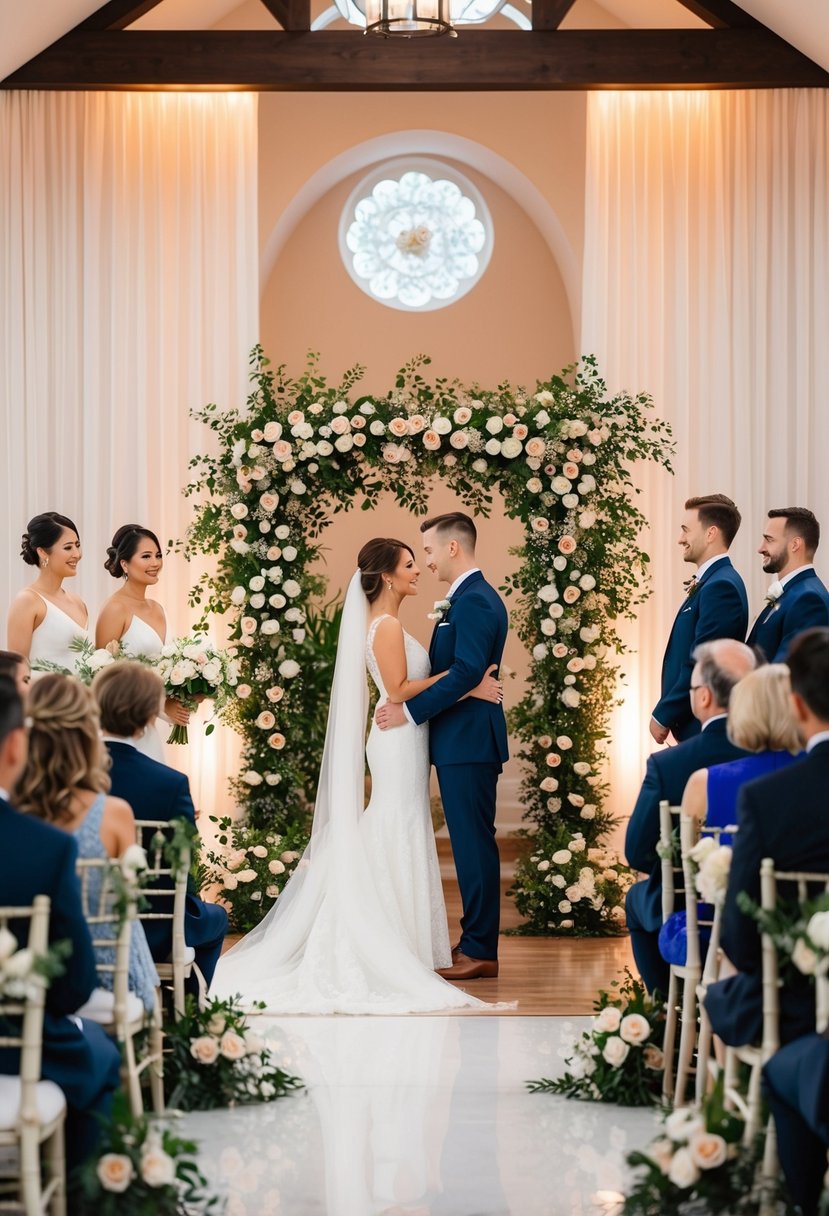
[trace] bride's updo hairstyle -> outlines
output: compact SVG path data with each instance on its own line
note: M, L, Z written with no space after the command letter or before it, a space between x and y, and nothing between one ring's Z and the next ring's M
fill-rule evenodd
M56 512L45 512L34 517L30 520L22 537L21 548L21 555L25 563L34 566L40 566L40 560L37 550L42 549L49 551L59 540L64 530L68 529L79 535L77 527L72 520Z
M70 818L73 796L78 791L107 792L111 786L107 771L107 752L101 740L97 707L90 691L75 677L55 673L44 675L32 685L27 699L26 712L31 723L27 763L15 789L13 803L16 809L53 823L61 823Z
M136 524L129 524L121 527L117 530L107 551L107 559L104 564L104 568L116 579L125 577L125 573L122 567L122 562L129 562L137 551L143 538L149 538L160 552L161 547L157 537L151 530Z
M404 542L389 538L375 538L365 544L359 552L357 561L358 569L361 575L361 585L369 604L373 604L382 592L383 575L393 574L398 564L401 550L405 550L414 558L414 553L410 546Z

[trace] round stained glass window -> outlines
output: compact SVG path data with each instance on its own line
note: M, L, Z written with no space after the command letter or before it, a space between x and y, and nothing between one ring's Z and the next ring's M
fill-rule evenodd
M348 272L361 289L380 303L402 310L427 311L445 307L466 294L482 276L491 256L493 241L492 222L481 192L458 171L438 161L407 158L384 164L360 183L349 198L340 221L340 250Z

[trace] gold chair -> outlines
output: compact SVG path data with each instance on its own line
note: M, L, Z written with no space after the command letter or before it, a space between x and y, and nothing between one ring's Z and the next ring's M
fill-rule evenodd
M175 831L175 826L165 820L136 820L137 841L144 846L148 860L148 867L143 876L143 884L139 892L150 905L149 909L140 911L138 915L142 922L165 920L171 922L172 949L168 961L155 963L162 983L172 984L174 1010L177 1021L184 1013L185 981L195 974L199 989L199 1003L203 1005L206 992L206 983L195 962L195 950L186 944L184 932L186 900L192 850L186 845L181 846L177 861L174 865L165 855L165 850ZM172 898L172 912L166 909ZM159 880L163 880L167 885L159 886Z
M136 919L136 894L129 892L126 909L119 923L115 907L118 895L113 877L118 863L102 858L78 859L77 868L81 885L82 906L92 937L98 973L107 972L113 975L112 991L97 988L86 1004L77 1011L78 1016L97 1022L118 1042L123 1054L123 1083L128 1095L133 1116L138 1117L143 1113L141 1074L148 1070L153 1111L157 1114L164 1113L163 1072L163 1037L160 1001L156 990L153 1009L148 1017L141 999L129 989L129 964L131 936ZM147 1024L148 1030L147 1050L138 1059L135 1040ZM112 964L100 962L99 949L115 948L115 960ZM97 896L93 890L92 875L100 871L100 884Z
M21 1202L25 1216L66 1216L66 1190L64 1140L66 1101L62 1091L55 1083L41 1079L42 1038L46 988L40 984L33 984L25 997L15 998L0 992L0 1048L18 1049L20 1053L19 1075L15 1076L0 1075L0 1146L17 1152L19 1160L19 1178L2 1181L4 1193L13 1188L15 1195L12 1200L0 1200L0 1211L20 1211ZM44 954L48 947L50 899L39 894L31 907L0 907L0 927L7 928L10 921L30 920L27 949L35 956ZM44 1187L41 1151L43 1151L48 1181Z

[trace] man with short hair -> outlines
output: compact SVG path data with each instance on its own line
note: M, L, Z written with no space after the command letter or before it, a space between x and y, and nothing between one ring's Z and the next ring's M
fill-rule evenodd
M686 597L676 615L663 660L660 700L654 708L650 723L650 733L657 743L665 743L669 734L681 742L699 733L700 724L692 712L688 696L695 649L705 641L730 638L742 641L748 626L748 602L743 581L728 557L728 550L740 526L741 516L734 502L722 493L687 499L678 541L684 560L697 566L697 572L686 585Z
M829 592L817 575L813 563L820 538L820 526L814 514L806 508L794 507L770 510L758 552L763 556L763 572L778 576L768 587L765 606L758 616L747 639L749 645L759 646L771 662L784 662L790 646L795 637L809 628L829 626Z
M794 640L787 659L791 677L793 711L808 756L778 772L749 782L740 789L737 802L738 824L722 921L722 947L739 973L709 986L705 1004L714 1030L724 1042L734 1046L759 1041L762 1026L761 939L756 921L738 907L738 896L745 891L756 902L760 902L760 869L763 859L772 858L776 869L789 872L829 872L829 817L826 810L829 785L829 628L809 629ZM815 1029L814 995L808 978L796 972L780 992L780 1033L783 1044ZM778 894L784 902L797 898L796 887L781 882Z
M120 1079L120 1054L117 1046L98 1024L73 1017L98 984L92 938L84 916L76 871L77 847L72 834L12 809L8 795L24 768L28 751L21 700L11 679L0 676L0 845L7 860L2 878L2 903L12 906L29 906L39 894L50 897L49 942L69 941L72 949L63 974L53 979L46 995L43 1028L42 1076L60 1086L67 1100L66 1152L69 1168L81 1164L93 1151L100 1132L100 1119L106 1116ZM4 1047L0 1051L0 1074L15 1075L19 1068L19 1051ZM14 920L8 926L22 944L28 939L28 923Z
M447 672L443 678L402 705L386 702L374 715L381 730L403 724L407 717L416 724L430 722L430 757L436 768L463 904L460 941L452 952L452 965L438 972L449 980L464 981L497 976L500 903L500 857L495 837L496 783L508 754L506 725L501 704L463 697L500 664L508 629L508 613L499 595L486 581L475 560L476 530L472 518L458 511L426 520L421 526L426 563L441 582L449 583L444 608L438 610L429 653L432 673Z
M663 801L679 806L688 779L697 770L736 759L747 754L729 741L726 732L728 706L731 688L757 665L756 655L746 644L729 639L723 639L703 644L695 650L689 695L694 715L701 727L701 733L674 747L652 754L648 759L646 773L637 802L627 828L625 850L629 866L650 876L631 887L626 895L626 914L635 961L647 989L667 993L669 967L659 952L658 937L662 922L661 863L656 851L660 833L659 804Z

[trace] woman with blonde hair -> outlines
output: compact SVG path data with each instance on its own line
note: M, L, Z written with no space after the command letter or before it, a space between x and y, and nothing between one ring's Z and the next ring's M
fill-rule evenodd
M75 836L79 858L118 858L136 841L135 820L128 802L109 796L108 757L100 736L98 709L89 690L74 677L49 673L33 684L25 707L31 723L27 764L15 787L12 802L18 810L41 819ZM132 931L128 984L149 1010L153 1007L154 988L160 983L141 924L135 923ZM115 960L114 941L118 931L113 921L110 933L102 926L100 936L112 936L113 946L96 946L97 963L111 965ZM96 907L102 878L97 870L90 875L89 893L91 906ZM112 972L100 971L99 986L112 989Z

